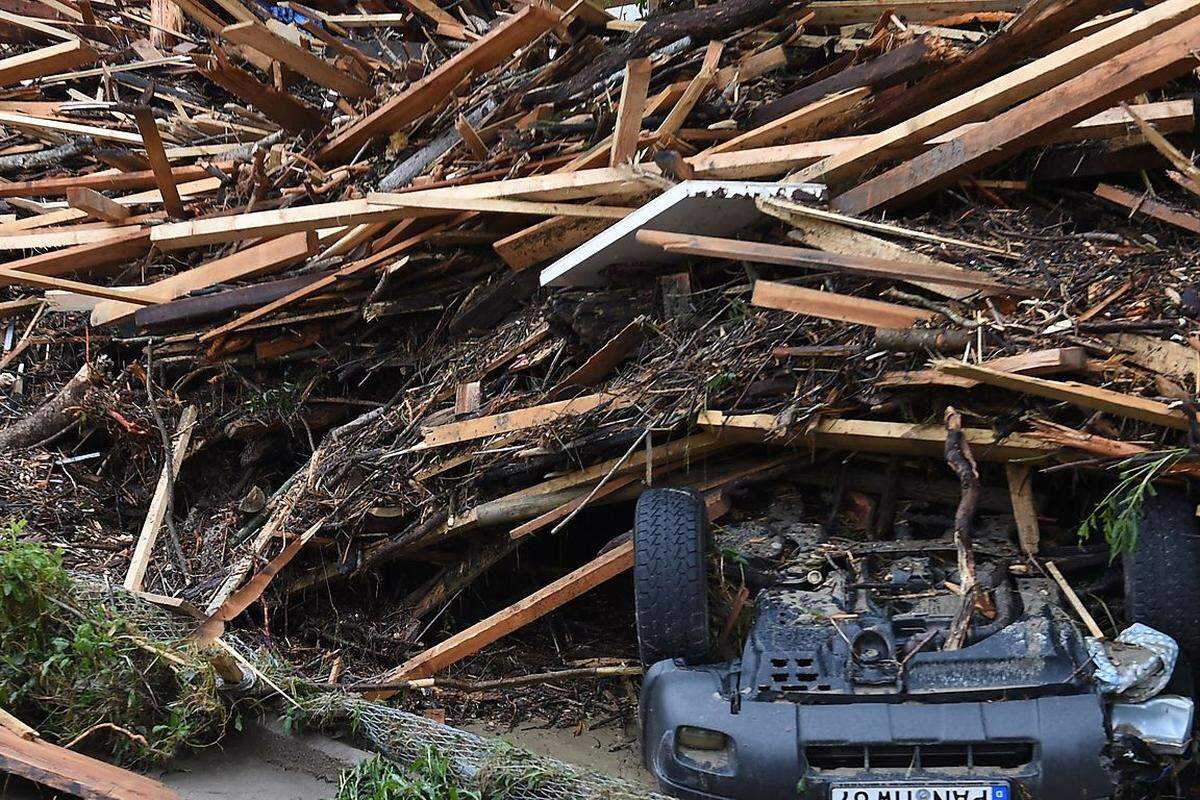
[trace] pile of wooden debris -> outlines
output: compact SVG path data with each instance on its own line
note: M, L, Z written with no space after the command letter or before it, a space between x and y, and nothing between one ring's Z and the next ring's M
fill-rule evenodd
M733 502L755 483L798 485L832 535L886 539L906 513L957 505L960 485L942 458L959 413L982 510L1007 515L1034 567L1041 544L1068 545L1123 466L1161 464L1151 480L1197 474L1200 296L1195 288L1200 171L1192 162L1200 0L1165 0L1141 11L1110 0L729 0L623 20L594 0L519 2L179 0L10 0L0 11L0 247L4 252L0 377L5 517L28 522L21 534L65 547L67 562L204 620L200 637L215 640L229 623L264 630L310 680L388 693L452 667L630 568L630 503L649 483L698 487L714 516L751 514ZM532 665L621 674L633 644L595 634L571 654L492 660L467 673L504 680Z

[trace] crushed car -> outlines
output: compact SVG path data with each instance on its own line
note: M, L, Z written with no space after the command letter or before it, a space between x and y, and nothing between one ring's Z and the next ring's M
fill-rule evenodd
M954 538L912 530L885 541L848 541L822 537L819 527L780 519L734 527L736 565L756 588L753 619L738 655L720 659L709 626L710 552L730 550L729 542L712 543L703 497L688 489L661 488L646 490L638 502L635 531L636 616L641 654L648 666L640 706L643 759L665 793L690 800L800 797L804 800L1008 800L1012 798L1109 798L1133 784L1151 785L1172 771L1190 752L1193 716L1190 664L1199 643L1200 538L1193 501L1181 492L1163 491L1146 502L1140 546L1124 563L1126 606L1132 625L1114 640L1090 635L1072 611L1067 586L1021 552L1003 529L974 541L979 602L967 602L954 589L962 583ZM763 547L799 554L773 570ZM1107 554L1082 549L1073 557L1106 561Z

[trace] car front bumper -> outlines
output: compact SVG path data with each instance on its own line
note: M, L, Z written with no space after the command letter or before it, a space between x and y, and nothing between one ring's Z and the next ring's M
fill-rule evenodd
M666 793L691 800L726 798L732 800L798 797L808 800L828 800L833 785L865 782L886 785L993 783L1010 786L1012 797L1093 799L1112 795L1113 781L1102 759L1108 740L1101 697L1091 694L986 702L933 702L818 704L747 701L733 714L729 698L721 693L721 668L685 667L666 660L651 667L644 682L641 703L643 762ZM677 732L682 725L723 732L730 742L724 753L699 753L679 744ZM904 753L917 751L929 754L907 762ZM1012 753L1028 752L1028 758L1013 759ZM955 760L958 753L966 754L961 764Z

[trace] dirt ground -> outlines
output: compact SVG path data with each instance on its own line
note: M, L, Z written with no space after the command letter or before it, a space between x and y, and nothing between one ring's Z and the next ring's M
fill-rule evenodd
M222 800L229 798L264 800L321 800L336 794L338 772L371 754L338 740L319 734L285 735L276 723L249 725L246 730L226 737L219 746L184 757L157 776L177 791L184 800ZM563 728L540 728L536 722L522 725L510 732L485 725L468 725L464 728L482 735L499 736L515 745L568 762L649 784L649 776L641 766L636 737L611 725L579 734Z

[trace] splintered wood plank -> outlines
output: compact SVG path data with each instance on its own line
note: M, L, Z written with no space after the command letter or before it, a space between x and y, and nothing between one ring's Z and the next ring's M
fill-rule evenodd
M170 463L164 463L147 513L144 519L123 584L126 590L136 592L142 589L144 579L155 544L167 513L169 494L174 488L173 478L178 474L187 452L198 415L197 407L189 404L182 413L172 441Z
M415 449L426 449L521 430L546 424L567 417L579 415L603 406L614 410L632 405L633 399L624 395L602 392L568 400L549 403L423 429L423 440Z
M34 50L0 60L0 86L10 86L25 80L33 79L71 70L99 59L99 53L78 39Z
M949 374L974 379L982 383L1029 395L1073 404L1082 408L1108 413L1179 430L1188 430L1187 417L1181 410L1173 409L1161 402L1075 382L1056 381L1004 372L949 359L940 359L933 364L936 368Z
M529 268L562 254L587 241L612 225L613 220L577 218L550 218L494 242L493 248L512 270L519 271Z
M171 166L164 149L161 137L155 121L152 109L146 106L140 106L134 110L134 117L142 139L147 158L150 162L165 209L173 217L182 217L186 213L177 188Z
M1036 555L1039 549L1040 532L1032 484L1032 470L1027 464L1017 463L1005 464L1007 482L1014 516L1018 529L1018 541L1023 552L1030 555Z
M1117 54L1079 75L993 118L987 125L975 128L837 196L830 204L840 212L856 215L884 205L893 206L911 202L983 168L1002 161L1041 136L1064 129L1117 102L1164 83L1191 70L1197 63L1194 47L1200 32L1200 18L1180 23L1136 47ZM1200 2L1195 2L1196 10L1200 14Z
M752 298L752 306L781 310L838 321L884 328L906 328L934 319L936 315L931 311L829 292L818 291L781 283L760 280L755 282Z
M1076 77L1200 12L1200 4L1191 0L1170 0L1165 3L988 82L978 88L965 92L890 128L868 137L853 148L802 170L792 177L797 181L819 181L838 191L873 167L885 162L914 155L930 140L964 124L988 118L1010 106Z
M1106 184L1099 184L1093 192L1096 196L1129 209L1131 214L1140 213L1181 229L1200 234L1200 217L1172 207L1162 202L1149 197L1132 193L1118 187Z
M428 677L540 618L608 580L633 567L633 542L627 541L523 599L419 654L385 675L382 682L392 682L421 677ZM380 698L390 697L393 691L381 691L371 696Z
M355 100L372 95L371 87L351 75L276 34L266 27L256 22L243 22L225 27L222 31L222 36L230 41L249 47L282 63L320 85L338 92L344 96Z
M710 155L768 146L783 142L794 142L815 139L843 125L852 111L872 93L869 88L859 88L830 95L706 150L702 155Z
M916 261L906 262L868 256L848 255L774 244L642 229L635 234L637 242L660 247L669 252L716 258L837 271L868 277L905 281L910 283L923 282L965 287L994 294L1041 297L1045 291L1032 287L1009 286L993 280L980 272Z
M610 153L610 166L614 167L635 160L643 116L646 105L652 67L649 57L627 61L613 134L613 142Z
M638 348L645 338L646 322L642 316L627 325L549 392L550 396L555 396L573 386L586 386L596 384L606 377Z
M132 213L129 208L108 198L96 191L83 187L74 187L67 190L67 202L69 207L77 209L99 220L117 223L127 219Z
M158 781L49 743L41 739L27 740L5 727L0 727L0 770L88 800L179 800L178 795Z
M84 296L118 300L143 305L149 305L167 301L163 297L144 295L135 295L126 290L114 288L109 288L67 279L34 274L5 267L0 269L0 279L11 285L19 285L73 292Z
M388 135L406 126L441 103L469 75L477 75L495 68L511 57L513 53L553 27L561 17L558 12L539 6L526 6L405 90L382 104L377 110L337 132L318 156L320 162L333 162L347 160L364 145L378 137Z
M195 290L269 274L306 259L317 250L317 238L314 232L300 232L287 235L259 244L172 275L147 286L130 289L133 294L147 292L171 300ZM98 326L122 319L134 313L138 306L129 302L105 302L98 303L92 312L91 325ZM146 233L146 247L150 236Z

